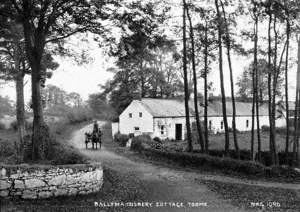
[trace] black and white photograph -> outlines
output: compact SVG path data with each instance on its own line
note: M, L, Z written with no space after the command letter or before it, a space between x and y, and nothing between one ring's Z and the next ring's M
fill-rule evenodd
M300 1L296 0L0 0L0 212L205 212L253 212L257 211L300 212Z

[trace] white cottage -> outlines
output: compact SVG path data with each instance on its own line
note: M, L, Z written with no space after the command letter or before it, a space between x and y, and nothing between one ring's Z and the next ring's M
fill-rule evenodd
M112 127L113 129L113 134L118 132L122 134L130 134L132 133L136 135L143 134L149 134L152 138L157 137L164 139L169 138L167 139L183 140L185 135L186 127L185 110L184 101L181 99L167 99L145 98L138 100L133 100L129 106L119 115L119 123L113 123ZM222 113L222 104L219 100L209 101L208 108L208 128L215 133L224 131L224 125ZM251 130L251 120L252 122L251 113L252 103L244 102L236 102L236 126L239 131L247 131ZM267 104L262 104L260 107L260 126L269 125L268 112ZM231 127L232 117L232 111L231 102L227 101L227 118L229 127ZM193 102L190 102L190 110L191 122L195 122ZM280 118L276 120L276 127L285 126L285 118ZM200 119L203 120L203 113L204 109L203 106L199 106L200 114Z

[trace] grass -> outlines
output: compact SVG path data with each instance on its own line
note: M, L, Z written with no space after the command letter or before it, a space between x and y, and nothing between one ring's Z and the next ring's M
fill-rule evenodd
M15 141L19 140L18 139L18 135L16 131L12 130L0 130L0 161L4 163L10 164L14 164L15 162L14 151L14 147Z
M209 149L214 150L224 150L225 143L224 142L224 134L218 134L214 135L209 135ZM251 132L242 132L237 134L238 141L240 149L243 150L250 150ZM185 149L187 145L186 141L162 141L163 145L172 149L183 150ZM262 132L261 130L261 147L262 151L269 151L269 133L267 132ZM281 134L278 133L276 136L276 142L278 152L286 150L285 149L285 136ZM195 150L200 150L200 146L195 137L194 140L194 145L193 145ZM230 135L230 149L234 149L233 136L231 132ZM257 137L255 132L255 137L254 141L255 145L255 151L257 151Z
M91 122L83 122L75 124L70 124L64 121L58 121L60 122L47 123L52 132L55 139L55 141L53 144L54 149L51 153L53 159L40 161L35 161L35 163L44 163L48 164L53 162L55 164L74 163L78 160L80 163L84 160L76 149L68 144L67 142L70 138L73 132L79 129L84 126ZM10 129L12 130L0 130L0 161L7 164L15 164L17 163L15 155L14 144L15 146L15 141L18 141L18 131ZM28 129L28 133L32 132Z
M199 180L199 183L205 184L213 191L221 195L223 199L230 200L234 206L235 205L241 208L245 208L249 210L258 211L256 210L271 211L299 211L300 205L300 192L295 191L286 189L272 188L259 187L259 186L230 183L219 182L213 181Z

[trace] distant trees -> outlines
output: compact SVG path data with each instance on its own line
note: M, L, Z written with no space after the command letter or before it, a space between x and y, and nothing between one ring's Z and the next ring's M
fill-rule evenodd
M56 43L59 49L63 49L63 40L79 32L92 31L96 33L103 33L103 27L99 20L107 20L111 15L110 11L117 5L115 1L87 1L83 0L71 1L63 1L65 0L56 1L52 0L48 1L15 1L5 0L1 2L0 9L1 16L21 24L23 28L23 33L25 44L26 54L31 71L32 105L34 116L32 142L32 159L36 160L45 158L48 150L47 145L49 138L44 137L50 133L42 133L48 130L44 122L43 112L43 108L41 100L41 86L42 60L47 43ZM109 9L106 7L109 5L113 6Z
M42 96L43 106L46 113L55 113L55 111L59 112L60 111L63 113L65 107L79 107L83 105L83 101L79 93L73 92L67 93L69 92L67 92L61 88L51 84L49 84L44 88L42 90Z
M0 117L7 114L14 114L15 112L15 108L14 108L12 103L10 99L7 97L0 96Z

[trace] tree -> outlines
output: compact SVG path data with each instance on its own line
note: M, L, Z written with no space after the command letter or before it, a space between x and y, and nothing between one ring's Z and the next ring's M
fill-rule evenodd
M141 98L147 97L156 98L167 98L177 96L183 92L183 84L180 78L178 68L179 53L177 51L176 46L174 41L168 39L159 28L164 22L166 18L165 9L161 9L159 5L149 2L143 4L141 2L132 4L130 8L136 10L138 7L139 13L128 13L121 17L122 23L130 28L131 34L126 31L122 32L120 40L114 47L110 49L110 55L116 58L116 67L108 69L115 74L112 80L107 82L101 89L104 89L103 93L109 100L109 104L120 114L128 105L134 97L134 94L139 93Z
M211 7L205 8L199 7L195 7L195 12L198 12L200 19L204 21L199 23L195 25L196 32L196 36L199 39L196 45L202 54L199 58L204 62L201 77L205 78L204 79L204 140L205 152L208 153L209 140L208 135L209 132L208 127L208 93L212 86L212 83L208 81L208 76L210 71L210 67L211 63L215 60L215 55L214 51L217 47L216 36L216 32L217 30L215 22L215 10Z
M235 149L239 158L239 147L237 139L236 126L236 111L235 96L234 87L233 72L232 63L231 59L232 39L230 35L229 28L229 22L226 17L226 12L222 0L220 0L220 2L222 10L224 23L225 31L225 42L227 49L227 55L229 68L230 76L231 93L232 105L232 126L233 134Z
M22 34L22 26L14 23L11 23L8 19L0 17L1 28L0 26L1 33L0 38L1 38L0 47L0 56L1 60L0 65L0 71L2 74L2 79L13 81L15 82L16 94L16 115L17 123L19 138L19 145L18 152L21 152L20 158L24 158L21 149L24 144L24 136L26 135L25 122L24 96L24 76L30 72L27 66L27 62L25 52L24 45L21 41L23 37Z
M295 114L294 133L294 137L293 154L293 158L295 162L299 167L300 163L300 138L299 140L300 136L300 61L300 41L299 36L297 36L298 48L298 65L297 72L296 91L296 95L295 110Z
M218 39L219 59L219 63L220 83L221 88L222 104L222 108L223 118L225 133L225 152L227 156L229 153L229 144L230 146L229 139L229 135L227 118L226 105L226 101L224 85L223 66L222 40L223 32L224 34L223 27L223 20L220 11L219 4L219 0L215 0L215 5L217 13L217 17L218 33Z
M254 91L253 87L253 83L252 74L255 69L254 61L249 64L249 66L245 68L241 75L238 79L236 85L238 86L237 95L237 96L242 98L245 101L252 99L252 95ZM257 91L258 103L262 103L267 100L268 96L268 61L263 58L258 58L257 61L257 75L258 79L257 86ZM281 69L278 78L277 86L276 91L276 95L280 97L282 96L282 90L284 79L282 74L280 73L283 73L283 69ZM254 55L254 50L253 53Z
M10 101L8 97L6 97L0 96L0 117L4 115L14 114L14 110L15 111L12 104L11 99Z
M79 93L73 92L72 92L68 94L68 98L72 105L73 106L78 107L82 105L82 99Z
M92 110L96 116L98 116L103 119L103 118L107 120L114 121L116 121L115 120L117 116L116 111L111 107L109 103L106 99L105 95L102 94L104 93L95 93L90 95L87 102L89 106Z
M108 9L107 5L112 5L112 8L116 5L114 1L90 1L82 0L68 1L60 0L26 1L4 0L1 5L0 10L1 16L5 16L18 23L22 24L25 42L25 46L27 57L31 71L32 104L34 117L33 124L32 147L32 158L33 160L46 158L49 144L49 139L42 135L50 134L45 131L49 131L44 121L40 87L41 87L42 60L46 45L52 42L58 44L62 47L63 39L80 32L91 31L100 33L103 32L103 27L98 20L106 20L112 15L107 11L112 11L113 9Z
M182 40L183 44L183 58L182 56L183 65L184 85L184 89L185 111L186 121L187 139L188 144L187 146L187 150L188 152L192 152L193 151L192 138L190 122L189 102L189 92L187 64L187 48L186 29L186 11L187 5L185 0L183 0L183 17L182 15L183 20L183 24L182 28L183 32Z
M197 79L196 67L195 56L195 50L194 35L194 31L192 21L189 10L189 6L187 4L186 9L186 13L188 18L189 24L190 34L191 44L191 48L192 66L193 78L193 82L194 104L195 112L196 122L198 137L202 152L203 150L203 153L205 149L204 144L204 140L201 123L200 121L198 104L198 100Z

